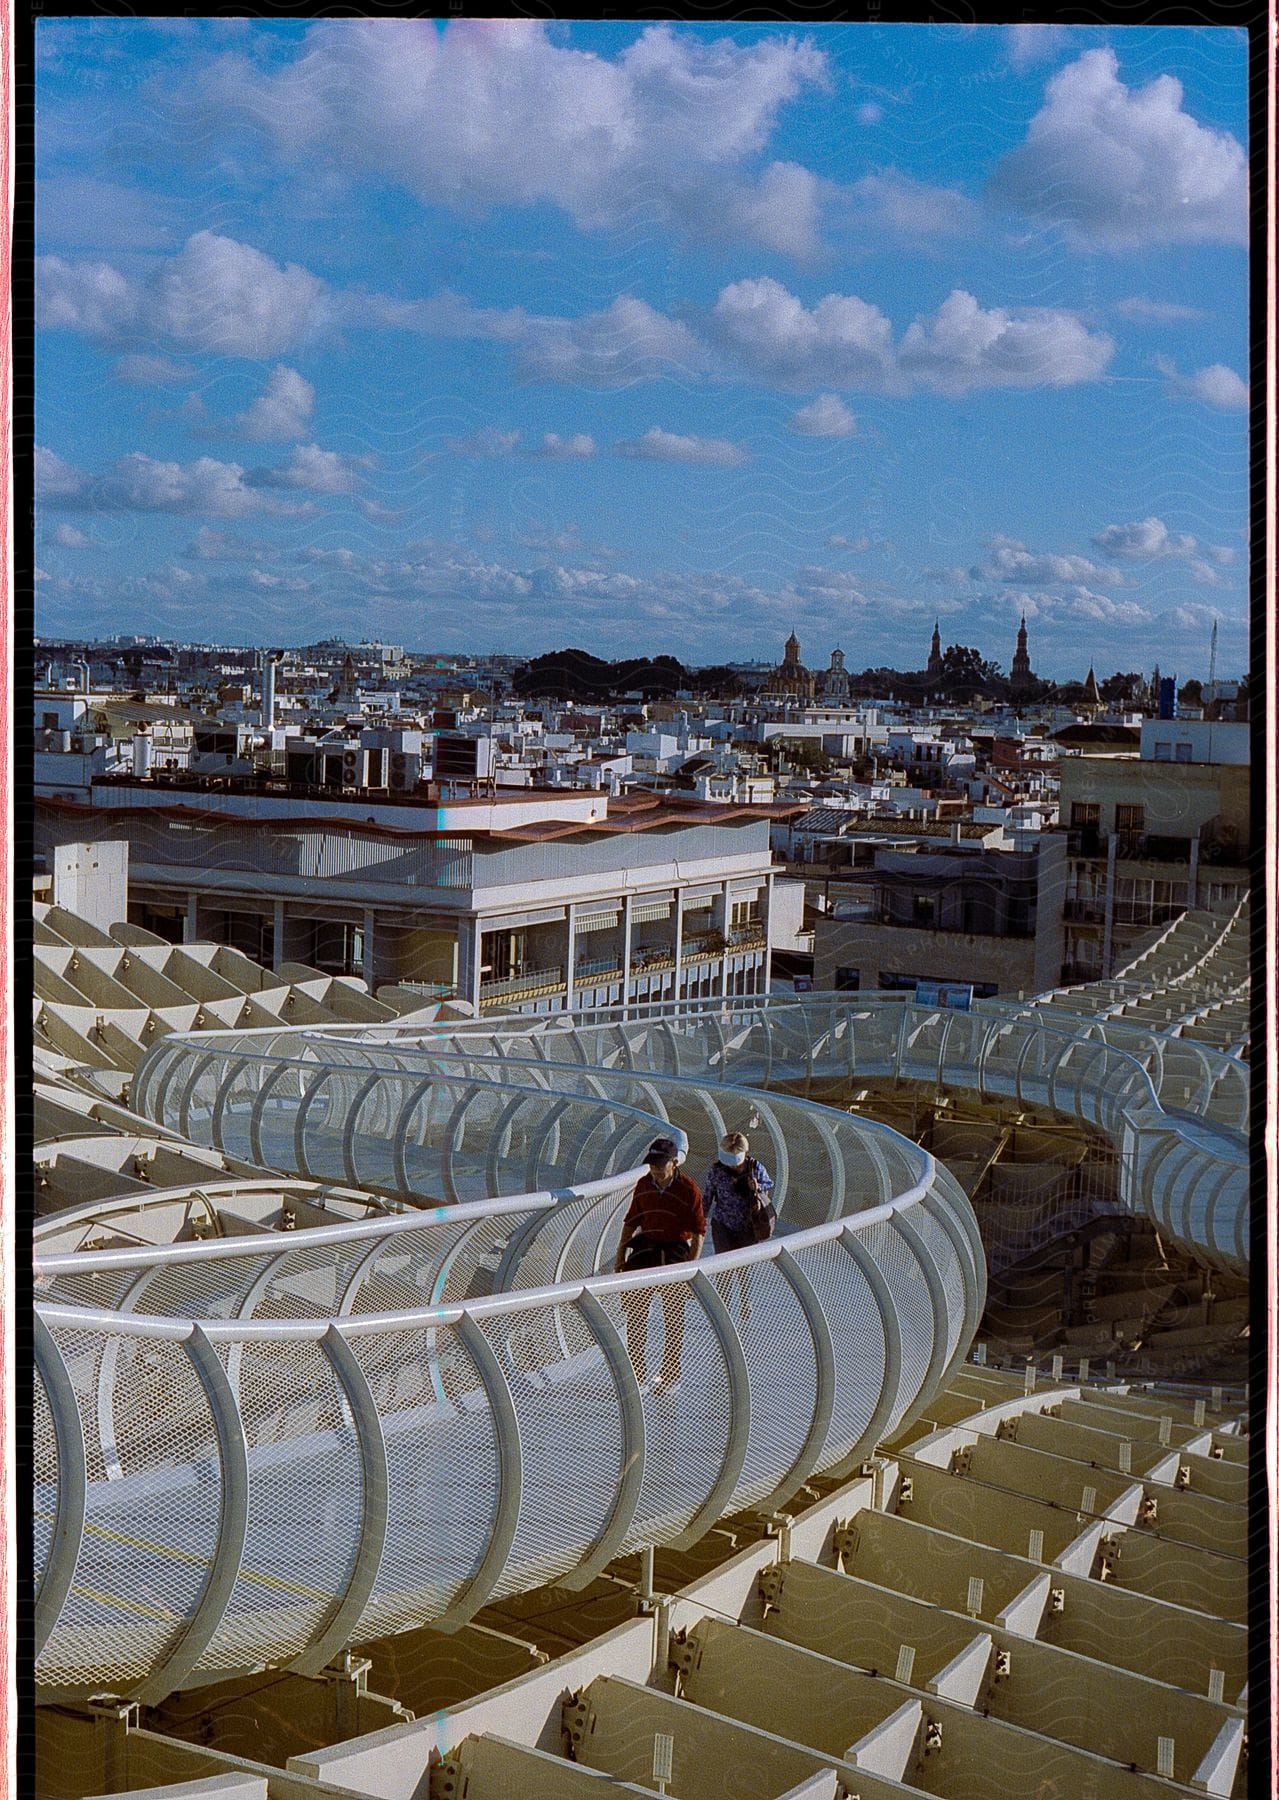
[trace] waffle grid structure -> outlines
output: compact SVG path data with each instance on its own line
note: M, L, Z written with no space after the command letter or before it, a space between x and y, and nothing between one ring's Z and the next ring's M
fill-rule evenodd
M314 1673L350 1643L427 1624L457 1629L493 1600L550 1582L582 1586L614 1559L651 1544L692 1544L722 1515L778 1508L813 1475L839 1477L914 1420L962 1362L982 1313L986 1273L974 1214L959 1184L935 1158L892 1131L822 1103L853 1083L891 1080L1018 1099L1082 1121L1117 1145L1123 1200L1211 1267L1246 1269L1246 1067L1234 1056L1088 1004L1088 991L1018 1008L988 1003L964 1016L862 995L720 1002L572 1017L189 1032L163 1035L137 1066L130 1104L163 1131L246 1167L440 1207L276 1233L40 1254L36 1351L37 1674L43 1698L75 1698L103 1685L144 1700L270 1666ZM647 1140L667 1131L701 1170L723 1131L744 1126L774 1172L782 1231L765 1246L631 1277L605 1273ZM1170 992L1185 1018L1201 1007L1222 942L1179 944L1173 932L1118 1002ZM649 1383L658 1343L682 1338L677 1386ZM99 1228L137 1202L80 1209Z

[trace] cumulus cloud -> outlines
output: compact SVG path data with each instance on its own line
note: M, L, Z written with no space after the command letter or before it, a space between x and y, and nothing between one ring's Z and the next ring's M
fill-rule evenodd
M152 386L173 385L190 379L192 372L190 367L167 358L138 353L122 356L113 364L112 375L118 381L129 385Z
M893 377L892 324L879 309L855 296L829 293L810 310L780 282L770 277L741 280L722 289L706 323L713 339L743 372L783 387L879 388L890 384Z
M277 553L274 547L257 540L252 540L202 525L198 530L193 541L182 551L185 556L201 561L251 561L272 556Z
M316 392L313 385L293 369L281 364L273 369L262 392L236 420L237 427L245 437L260 441L288 441L308 436Z
M851 435L856 431L855 416L835 394L823 393L810 403L798 409L790 420L791 430L804 435L839 438Z
M652 25L614 58L558 44L540 21L514 19L452 20L442 32L432 20L323 21L311 27L292 59L263 68L244 56L222 57L204 75L200 94L178 97L216 120L228 114L256 122L285 163L396 183L424 203L475 213L498 205L550 203L585 229L605 228L639 212L687 229L749 239L785 253L806 255L816 244L820 196L817 178L794 163L761 161L782 106L826 79L826 58L810 39L775 34L744 43Z
M245 478L249 487L291 489L330 495L351 493L358 485L362 472L374 466L375 459L368 455L346 455L310 444L296 446L286 464L251 470Z
M1061 225L1079 242L1113 249L1196 241L1246 244L1246 160L1242 146L1229 134L1201 125L1184 110L1182 83L1165 74L1139 89L1127 87L1119 77L1117 59L1111 48L1090 49L1049 80L1042 109L1032 119L1026 140L1002 160L992 179L997 197L1046 222Z
M707 367L707 349L687 326L663 314L642 300L625 294L607 308L572 320L547 318L530 320L520 348L518 366L525 378L547 381L563 381L604 388L621 387L667 375L694 376Z
M590 434L580 433L564 436L551 432L546 432L538 454L548 457L563 459L579 459L593 457L596 452L595 440Z
M969 571L971 579L1048 584L1085 583L1090 580L1117 579L1113 572L1080 555L1037 552L1029 551L1024 543L1014 538L998 534L990 539L991 553L985 562Z
M1220 410L1248 410L1249 392L1246 382L1233 370L1223 364L1212 364L1188 375L1181 375L1172 360L1158 355L1152 363L1165 377L1171 390L1184 397L1191 398Z
M1213 624L1225 622L1222 614L1214 608L1195 602L1185 602L1177 605L1161 614L1159 620L1160 625L1182 631L1200 634L1210 632Z
M1197 540L1190 534L1171 534L1165 523L1157 517L1151 516L1142 520L1108 525L1095 534L1092 541L1109 555L1131 558L1178 559L1194 554L1197 548Z
M1080 585L1061 593L1021 592L1012 597L1011 606L1025 615L1028 621L1038 620L1045 623L1078 624L1138 625L1150 622L1150 613L1136 601L1126 599L1118 601Z
M446 439L447 446L454 454L486 456L490 457L511 455L515 450L520 438L519 430L502 431L492 426L484 426L467 437Z
M982 217L979 205L960 190L930 185L892 168L862 177L843 191L842 197L849 224L866 231L926 242L941 237L951 237L976 230Z
M1068 27L1036 23L1020 23L1005 27L1005 52L1011 66L1018 72L1059 55L1070 41L1071 33Z
M137 451L120 458L103 474L91 475L74 468L47 448L39 448L35 457L37 499L62 509L90 512L152 512L233 517L269 512L296 515L308 509L262 494L240 465L204 457L187 464L159 461Z
M110 345L157 336L194 351L260 358L275 355L307 339L334 322L335 310L327 285L298 264L280 265L251 246L207 230L193 234L178 255L160 262L141 280L131 280L106 263L70 263L55 255L37 258L37 320L45 329L77 329Z
M627 457L728 467L740 466L749 460L748 453L728 440L670 433L654 425L637 439L620 439L615 446L617 453Z
M52 541L60 547L76 549L91 547L92 540L84 533L75 527L65 523L61 523L55 528Z
M1092 542L1109 555L1130 560L1183 562L1194 580L1205 586L1221 586L1222 578L1213 564L1225 565L1233 561L1235 551L1229 546L1201 547L1193 534L1171 533L1161 519L1151 516L1141 520L1105 526L1093 538Z
M944 393L961 394L977 387L1066 386L1097 379L1107 367L1116 346L1106 334L1090 332L1075 313L1056 308L983 309L971 294L955 289L931 319L916 319L903 336L899 356L900 368L917 380Z

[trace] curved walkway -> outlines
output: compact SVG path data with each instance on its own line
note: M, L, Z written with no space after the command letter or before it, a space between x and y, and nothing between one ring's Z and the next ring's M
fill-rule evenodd
M108 1687L143 1699L273 1664L314 1672L350 1643L423 1624L459 1626L490 1600L551 1581L582 1585L613 1558L652 1543L691 1543L727 1512L777 1509L814 1473L842 1473L921 1410L966 1352L984 1305L985 1271L972 1208L945 1167L892 1131L818 1102L851 1081L907 1080L1020 1099L1088 1122L1121 1148L1124 1198L1215 1267L1246 1267L1246 1165L1235 1061L1181 1040L1178 1054L1133 1051L1133 1029L1029 1007L940 1014L893 1001L831 995L445 1027L272 1030L168 1037L145 1058L134 1085L134 1108L187 1137L282 1172L443 1203L431 1211L280 1234L46 1257L39 1265L36 1408L37 1674L44 1698ZM781 1230L768 1245L631 1277L605 1274L645 1144L660 1128L677 1137L699 1175L723 1131L743 1127L775 1174ZM664 1331L682 1335L680 1384L656 1392L644 1378Z

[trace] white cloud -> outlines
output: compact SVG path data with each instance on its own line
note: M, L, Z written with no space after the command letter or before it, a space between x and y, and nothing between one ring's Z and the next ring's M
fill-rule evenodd
M374 459L368 455L353 456L322 449L315 444L296 446L286 464L253 470L244 478L251 488L283 488L330 495L351 493L358 484L361 472L374 466Z
M884 108L878 102L870 101L861 104L856 111L856 116L860 124L872 126L880 122L884 115Z
M1160 518L1151 516L1142 520L1106 526L1091 541L1110 555L1133 560L1174 561L1183 563L1194 580L1203 586L1220 586L1224 581L1214 564L1225 565L1233 560L1234 552L1229 546L1201 547L1193 535L1182 533L1172 534Z
M395 182L426 203L472 213L497 205L551 203L585 229L605 228L638 213L720 236L746 237L786 253L807 254L816 242L818 184L809 171L787 163L758 164L783 105L825 79L826 58L810 39L774 34L746 43L652 25L614 58L557 44L541 21L510 19L454 20L441 32L433 21L365 20L312 25L293 59L264 70L242 56L221 58L204 77L202 96L178 96L198 108L255 120L287 163Z
M1119 79L1117 58L1111 48L1090 49L1049 80L1043 107L1032 119L1026 140L1001 161L992 182L997 196L1034 216L1063 226L1079 241L1112 249L1200 241L1246 244L1246 158L1242 147L1231 135L1201 125L1182 109L1182 83L1165 74L1139 89L1130 89Z
M933 186L892 168L862 177L842 192L850 223L859 230L883 233L925 242L975 231L981 222L981 208L959 189Z
M501 431L492 426L484 426L466 438L450 438L446 440L448 449L456 454L493 457L511 455L515 450L520 437L519 431Z
M670 433L654 425L637 439L618 441L615 447L619 455L636 458L730 467L739 466L749 460L747 453L727 440Z
M1233 370L1222 364L1210 365L1184 377L1167 358L1157 357L1154 364L1167 378L1171 388L1181 395L1198 400L1219 410L1248 410L1249 392L1246 382Z
M315 391L313 385L293 369L281 364L271 371L263 391L237 419L237 426L245 437L259 441L289 441L307 436L314 407Z
M1115 573L1080 555L1032 552L1018 539L996 534L990 541L991 553L986 562L970 570L971 579L1052 584L1085 583L1090 580L1117 579Z
M130 354L118 358L111 371L116 380L129 385L155 386L172 385L192 379L191 367L163 357L140 354Z
M272 556L277 553L274 547L259 541L243 538L202 525L198 530L194 539L183 552L185 556L202 561L251 561Z
M702 371L708 361L707 349L687 326L661 313L641 299L624 294L604 310L574 319L530 319L519 353L519 370L530 379L571 382L604 388L621 387L671 374L689 378Z
M593 457L596 452L595 440L590 434L578 433L566 437L552 432L546 432L538 455L562 459L579 459Z
M1081 585L1063 593L1022 592L1010 597L1013 610L1024 613L1028 621L1036 620L1051 624L1104 624L1117 626L1138 625L1150 622L1151 615L1144 607L1132 600L1117 601Z
M93 541L85 534L69 524L61 523L54 529L53 542L61 547L77 549L90 547Z
M894 392L915 384L953 395L991 386L1064 386L1098 378L1115 351L1112 338L1088 330L1074 312L1045 308L982 308L969 293L954 289L934 316L915 319L895 348L891 322L876 307L855 296L830 293L810 308L773 277L737 281L720 292L706 328L720 354L722 370L785 388L821 387Z
M1171 324L1197 321L1205 316L1202 309L1178 303L1154 300L1138 295L1124 298L1114 303L1114 311L1129 321L1140 324Z
M790 420L791 430L804 435L839 438L851 436L856 430L855 416L835 394L823 393L810 403L798 409Z
M207 230L195 233L177 256L161 261L142 281L131 281L107 263L68 263L56 255L37 258L37 320L44 328L78 329L109 344L157 336L195 351L261 358L276 355L316 334L334 321L335 307L324 282L297 264L280 265L251 246Z
M983 309L967 291L954 290L931 319L916 319L903 336L899 356L900 368L917 380L944 393L961 394L973 388L998 386L1066 386L1097 379L1108 365L1116 346L1105 334L1089 332L1076 313L1053 308Z
M1151 515L1142 520L1104 526L1093 538L1093 543L1110 555L1138 559L1181 559L1194 554L1197 548L1197 540L1189 534L1171 534L1163 521Z
M1215 608L1196 602L1185 602L1177 605L1160 615L1159 622L1161 626L1198 634L1209 634L1214 623L1222 624L1226 622L1223 615Z
M1018 72L1060 54L1070 40L1071 33L1068 27L1036 23L1019 23L1006 27L1005 50L1010 65Z
M745 373L783 387L879 388L891 383L893 372L892 323L874 306L852 295L828 294L810 310L775 278L764 277L739 281L721 290L707 325L716 343Z
M857 551L864 551L870 547L871 541L868 536L860 536L856 538L850 538L841 534L833 534L827 537L826 541L827 547L847 549Z
M90 475L75 469L49 450L36 450L36 489L38 499L65 509L90 512L156 512L233 517L259 512L298 514L307 508L283 503L257 491L241 465L202 458L188 464L158 461L137 451L120 458L104 474Z

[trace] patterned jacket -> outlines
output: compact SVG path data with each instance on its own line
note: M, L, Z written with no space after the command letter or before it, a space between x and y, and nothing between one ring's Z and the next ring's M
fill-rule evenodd
M748 1157L746 1163L735 1171L717 1160L710 1165L702 1185L702 1196L707 1215L716 1219L729 1230L740 1231L746 1226L752 1203L748 1196L739 1190L738 1183L748 1173L755 1177L761 1196L766 1200L774 1185L771 1175L755 1157Z

